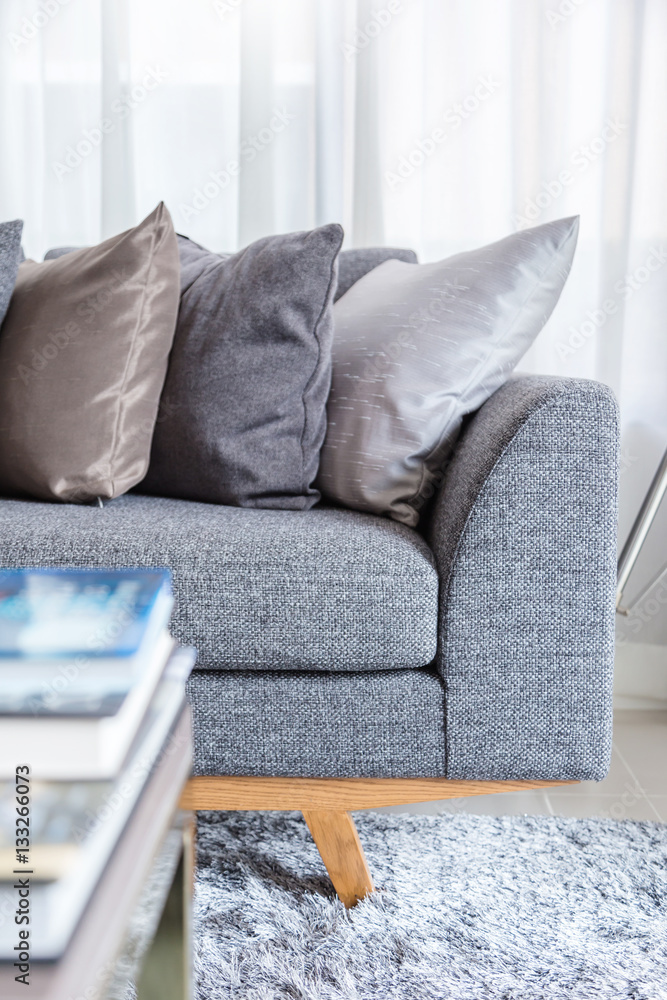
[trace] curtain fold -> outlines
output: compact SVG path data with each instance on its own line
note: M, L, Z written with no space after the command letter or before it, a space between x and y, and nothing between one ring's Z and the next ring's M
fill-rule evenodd
M120 117L112 131L104 132L104 109L112 109L117 105L130 107L132 101L131 86L129 0L102 0L101 13L101 35L100 39L102 84L101 93L103 116L100 127L103 137L100 141L101 161L101 234L105 239L136 224L136 207L134 171L135 158L133 148L130 116Z
M644 43L645 21L645 0L635 0L631 8L619 0L613 0L608 26L607 103L624 127L624 141L611 143L604 159L601 198L601 298L614 295L614 284L630 271L633 210L636 189L636 164L639 134L639 109L641 96L641 71ZM621 391L623 334L626 317L626 298L620 297L616 311L609 318L604 340L598 339L596 347L596 369L600 379L610 384L618 395Z
M352 45L362 43L355 53L354 164L352 238L356 246L383 245L385 240L381 183L382 171L380 140L380 108L382 83L379 72L379 44L371 44L379 36L383 24L372 16L378 7L374 0L358 0L357 23Z
M244 246L276 228L276 193L274 189L275 157L274 137L269 137L274 100L274 57L273 0L255 0L241 5L240 142L242 168L239 178L239 245Z
M316 10L314 136L315 152L315 224L321 225L333 220L344 220L345 181L344 160L346 151L345 130L345 111L346 77L345 64L341 56L346 24L346 5L344 0L320 0Z

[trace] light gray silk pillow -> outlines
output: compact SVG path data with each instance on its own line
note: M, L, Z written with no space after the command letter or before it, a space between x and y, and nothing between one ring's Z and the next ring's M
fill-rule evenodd
M368 272L334 306L333 382L327 408L328 429L321 456L317 485L325 497L345 506L384 515L413 526L456 439L464 416L480 407L506 379L550 317L570 270L578 234L578 216L519 232L493 244L434 263L419 265L390 260Z
M367 273L384 262L391 259L401 260L408 263L417 263L417 257L414 251L407 249L380 247L371 247L369 248L355 248L343 251L339 254L338 263L338 281L334 301L338 301L351 287Z

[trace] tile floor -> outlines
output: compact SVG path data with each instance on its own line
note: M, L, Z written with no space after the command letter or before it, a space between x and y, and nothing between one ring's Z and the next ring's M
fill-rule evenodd
M613 755L609 774L603 782L583 782L577 785L557 787L548 792L531 791L482 796L387 808L378 811L396 813L405 812L434 814L445 812L464 812L491 815L539 814L578 817L601 816L619 819L653 820L667 823L667 711L623 710L615 712Z

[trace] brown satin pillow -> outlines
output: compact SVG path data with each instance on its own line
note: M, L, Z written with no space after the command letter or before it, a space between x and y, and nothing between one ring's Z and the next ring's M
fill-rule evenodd
M15 496L32 496L40 499L79 502L117 497L141 481L147 471L154 426L176 324L179 301L179 261L177 241L169 213L162 202L139 226L94 246L40 264L29 260L20 265L11 303L0 334L0 494Z

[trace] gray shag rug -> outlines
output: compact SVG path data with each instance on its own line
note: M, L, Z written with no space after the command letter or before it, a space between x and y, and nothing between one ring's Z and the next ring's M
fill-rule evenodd
M658 823L537 817L431 816L355 814L358 829L378 890L348 912L337 899L302 818L296 813L200 813L198 817L198 862L195 937L199 1000L219 1000L230 997L251 1000L333 1000L338 997L365 1000L453 998L460 1000L621 1000L664 1000L667 996L667 827Z

